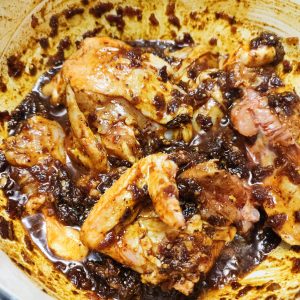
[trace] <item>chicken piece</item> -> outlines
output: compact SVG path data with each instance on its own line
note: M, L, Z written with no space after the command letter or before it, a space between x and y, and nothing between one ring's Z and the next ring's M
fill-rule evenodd
M66 156L63 145L64 143L64 132L58 123L46 119L38 116L35 116L25 122L20 132L13 136L8 137L1 146L3 152L8 162L14 166L11 173L12 178L17 182L21 190L27 197L24 214L30 215L34 215L43 210L46 222L48 246L53 252L57 256L64 259L77 260L81 260L87 255L88 250L81 242L79 238L79 231L65 226L57 221L55 217L50 215L43 207L50 206L54 200L52 181L56 179L54 175L61 166L61 163L66 163Z
M63 259L75 261L81 261L87 256L89 251L87 247L84 246L80 240L80 231L71 227L65 226L60 223L54 216L49 215L46 208L43 211L46 227L46 231L47 245L54 255Z
M245 93L242 101L235 105L231 112L231 120L236 130L241 134L245 136L252 136L260 132L265 136L268 142L271 147L279 147L284 149L284 151L291 161L298 165L300 160L300 147L295 140L292 134L285 124L281 123L279 117L274 113L271 110L268 106L267 98L259 95L259 93L251 89L245 89L244 92Z
M136 137L139 132L140 125L138 124L134 114L131 113L123 103L123 105L118 101L113 100L102 107L97 108L94 113L89 114L89 117L92 121L91 126L97 129L98 134L100 135L104 146L109 154L111 154L133 163L142 157L142 149ZM145 122L142 123L147 126Z
M234 224L241 228L244 233L251 228L252 224L258 221L260 216L258 211L254 207L251 202L251 189L236 176L230 174L223 170L218 170L215 159L210 161L198 164L180 174L178 179L194 179L203 188L198 198L201 208L201 217L214 225L215 224L229 225Z
M43 214L39 213L22 218L22 224L27 231L32 240L47 257L54 262L63 259L69 260L74 263L77 261L82 261L88 256L88 250L81 242L79 238L79 231L70 227L64 226L57 221L54 216L51 215L51 210L43 209Z
M265 199L263 206L268 216L268 223L280 236L283 240L291 245L300 245L300 185L292 182L288 177L281 174L280 169L273 173L274 174L264 180L263 185L268 193L268 195ZM299 174L299 170L295 171Z
M202 45L197 45L193 47L187 47L173 53L170 53L171 55L182 59L180 66L173 75L176 82L183 82L187 84L190 90L191 89L197 88L197 84L196 80L200 73L210 69L212 70L219 67L218 58L218 54L208 51L207 45L201 44Z
M233 72L235 79L235 86L253 87L254 88L260 80L260 76L257 71L257 68L270 65L275 65L279 63L283 58L285 54L284 49L279 38L275 34L263 32L260 36L250 41L250 45L244 45L225 62L221 67L226 70Z
M273 62L276 55L276 49L273 47L271 47L263 45L264 46L259 47L256 49L250 49L246 52L245 49L241 49L238 54L240 62L245 66L253 68L254 67L260 67L269 64Z
M74 158L78 160L86 167L90 169L94 169L98 171L107 171L109 167L108 165L107 154L102 144L101 138L94 134L88 126L83 113L80 111L76 101L74 93L71 87L67 84L66 91L66 103L70 122L72 131L72 136L70 140L69 146L67 149L72 156Z
M201 274L206 274L210 269L225 243L231 241L236 233L234 227L213 227L202 221L200 215L195 215L187 221L185 229L180 231L174 229L163 223L153 210L149 207L143 209L135 221L126 227L121 234L114 237L101 249L101 252L108 255L117 261L133 269L141 274L141 278L144 283L156 284L160 284L166 289L173 288L188 296L193 290L194 284L199 281ZM205 232L211 232L209 236Z
M184 218L182 214L178 199L178 193L175 178L178 167L173 161L169 160L166 154L157 153L143 158L129 169L115 182L113 186L104 193L92 210L82 226L82 240L89 248L94 249L101 248L101 243L106 243L106 236L117 225L131 215L134 211L139 202L139 198L143 198L143 194L146 188L147 188L155 210L162 221L171 227L180 228L184 226Z
M64 141L65 135L61 127L57 122L49 120L39 116L34 116L25 122L20 133L5 139L1 147L7 160L11 165L23 167L30 167L41 162L42 161L51 156L65 164L66 156L64 148Z
M172 84L168 81L166 82L158 75L160 70L163 66L167 66L167 63L159 57L149 53L141 53L139 49L135 49L123 42L106 37L86 38L82 43L81 48L76 52L65 62L59 75L55 77L51 83L43 90L47 94L51 94L54 104L60 100L57 98L63 95L67 83L69 83L75 93L83 92L96 102L118 97L124 98L137 108L147 117L161 124L166 124L177 116L183 114L188 115L192 115L192 108L182 102L180 105L174 104L177 100L172 96L176 90L184 93L180 88Z

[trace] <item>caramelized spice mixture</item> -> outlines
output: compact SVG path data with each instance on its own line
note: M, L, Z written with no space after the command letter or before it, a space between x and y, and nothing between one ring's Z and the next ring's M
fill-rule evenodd
M48 63L52 68L40 78L39 84L9 116L7 112L0 113L9 128L9 135L0 146L0 185L8 199L7 210L10 216L21 220L29 235L28 243L32 249L32 242L51 258L55 266L78 288L91 291L101 296L123 299L196 299L201 291L231 283L234 289L240 288L236 280L250 271L283 239L296 249L300 243L300 236L299 169L300 148L297 142L299 128L289 126L289 119L299 112L299 96L278 76L277 65L282 64L285 73L292 71L288 62L284 58L284 49L279 38L271 33L263 33L233 53L229 53L227 60L221 63L219 53L197 51L198 47L188 33L178 41L134 41L126 43L106 37L98 38L96 31L86 33L78 51L65 61L64 52L71 45L68 38L61 41L54 56L50 57ZM125 25L123 17L142 19L142 11L129 7L116 9L116 14L106 14L106 19L122 31ZM17 57L9 57L8 62L9 74L13 77L21 77L24 67ZM5 239L14 239L13 223L0 217L0 236ZM88 12L98 18L113 9L112 4L103 2L91 8ZM174 3L170 2L167 8L168 22L179 28L180 24ZM83 13L83 9L74 7L63 12L67 19ZM59 27L57 15L50 19L51 36L56 36ZM215 18L224 18L232 25L236 21L225 14L217 14ZM46 37L38 41L45 50L50 45ZM155 27L160 23L152 13L149 20ZM292 272L298 272L299 264L295 259ZM240 296L247 293L251 286L238 291ZM212 37L211 46L218 42Z

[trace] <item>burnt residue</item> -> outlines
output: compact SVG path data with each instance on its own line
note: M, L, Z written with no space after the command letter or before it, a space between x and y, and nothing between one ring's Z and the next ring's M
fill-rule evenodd
M166 126L168 129L172 129L179 128L188 123L190 123L191 119L191 117L189 115L185 114L181 114L177 116L172 120L167 123Z
M252 173L251 179L251 183L258 183L263 182L264 179L272 174L274 170L273 166L269 166L263 167L259 165L256 165L251 168L251 175Z
M150 17L149 18L150 23L151 25L156 27L157 26L159 25L159 22L154 13L151 13Z
M66 264L59 262L55 264L56 268L65 274L68 279L78 288L85 290L93 290L98 296L108 298L124 300L138 299L149 300L185 300L190 299L175 291L164 292L158 287L142 284L139 274L129 269L124 267L110 258L98 253L91 253L86 261L81 264Z
M142 50L139 48L134 48L124 52L124 56L128 59L129 59L130 63L130 67L132 68L136 68L141 67L142 61Z
M173 25L179 29L181 28L180 20L179 19L175 14L175 3L174 1L170 1L167 6L166 10L166 14L168 18L168 22Z
M275 229L276 230L280 230L283 226L287 220L287 215L284 213L280 213L276 214L269 216L267 221L268 225Z
M4 82L2 77L0 75L0 91L4 93L5 92L7 91L7 86L5 82Z
M138 21L141 21L142 19L142 10L140 9L129 6L121 7L120 6L115 10L117 11L117 15L124 16L128 16L130 18L136 17Z
M33 14L31 16L31 26L34 30L39 24L39 21L37 17Z
M284 60L282 61L283 71L285 73L290 73L293 69L293 67L290 61L286 60Z
M40 45L43 49L45 49L49 48L49 41L47 37L43 37L42 39L41 37L38 41Z
M23 62L21 61L20 56L16 55L12 55L7 58L7 62L8 74L9 76L15 78L19 78L22 74L25 68L25 66Z
M207 159L218 159L219 167L227 170L231 173L239 176L245 178L249 177L249 168L247 162L247 156L243 138L238 134L228 128L221 129L214 132L210 135L204 136L200 143L195 147L198 152L205 154Z
M226 21L231 25L236 24L236 20L234 16L231 16L223 12L216 12L215 15L216 20L221 19Z
M163 66L160 70L159 68L159 76L163 82L167 82L168 80L167 66Z
M196 120L197 124L201 127L200 128L206 132L210 130L210 129L213 125L211 117L202 115L203 114L198 114L196 118Z
M99 18L106 13L113 9L113 4L109 2L102 2L104 3L99 3L93 7L89 9L89 13L93 15L94 17Z
M68 50L69 49L71 45L71 41L69 37L68 36L62 39L61 39L57 47L57 52L53 55L49 56L47 63L47 65L51 67L55 66L59 66L63 63L65 59L64 50Z
M177 180L177 187L178 187L180 203L183 215L184 215L185 219L188 219L197 213L199 213L199 204L197 199L200 194L202 190L202 188L199 184L198 182L191 178L187 179L183 179L179 178Z
M210 74L211 77L216 81L222 92L222 94L224 98L227 102L227 107L230 107L234 101L241 98L243 94L241 89L236 87L235 84L235 80L234 73L230 71L218 71Z
M66 19L68 19L72 18L76 15L82 15L84 11L84 9L79 7L73 7L69 8L63 11L63 13Z
M268 46L275 47L276 53L276 54L272 63L273 64L275 65L282 61L284 57L285 53L283 46L280 40L276 34L268 32L262 32L259 37L255 38L250 41L250 49L256 49L261 46Z
M14 240L15 238L14 230L12 222L5 219L4 217L0 216L0 236L4 239Z
M284 86L283 82L282 81L278 75L276 73L273 67L264 67L266 68L262 68L257 71L257 74L260 79L260 81L259 85L257 85L255 89L260 92L266 92L271 89L279 87Z
M27 201L27 197L21 192L19 186L12 177L12 173L14 172L14 168L9 165L5 158L4 154L0 151L0 169L1 167L0 174L2 179L5 178L5 182L4 186L1 186L7 199L6 212L8 213L9 217L13 219L21 217L24 209L24 205Z
M194 40L190 34L191 33L184 32L182 36L179 38L175 39L175 44L176 42L177 47L181 48L182 47L186 47L194 44Z
M8 122L10 132L11 134L18 131L19 130L21 125L22 125L22 121L26 120L32 116L34 115L38 115L47 116L48 113L41 97L37 92L33 91L34 92L29 93L21 103L21 104L17 106L15 110L12 112L10 121Z
M96 36L102 31L103 27L97 27L92 30L86 31L82 36L83 39L91 37L95 37Z
M91 208L95 203L97 199L90 198L85 191L76 187L64 166L58 161L54 161L41 165L35 165L28 169L30 173L39 184L39 193L50 193L54 196L55 202L54 206L57 217L63 223L69 226L81 226Z
M294 92L284 92L282 93L272 93L268 95L268 103L270 107L274 108L277 113L282 113L288 116L292 115L297 104L299 104L300 100L299 96Z
M55 15L51 16L51 17L49 21L49 25L51 30L49 35L50 37L54 37L57 36L58 33L59 23L58 15Z
M123 32L125 25L125 21L123 20L123 16L122 14L118 14L114 15L115 14L110 14L105 16L106 19L111 26L116 26L117 29L121 32Z
M291 271L294 273L300 273L300 259L298 258L294 258L293 261L293 263Z

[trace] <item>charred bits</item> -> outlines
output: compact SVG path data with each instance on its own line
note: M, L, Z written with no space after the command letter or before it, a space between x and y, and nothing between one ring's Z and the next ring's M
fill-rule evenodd
M134 68L135 67L140 67L142 62L142 50L139 48L133 48L132 50L126 51L124 56L128 59L129 59L130 63L130 67Z
M293 259L293 264L292 268L291 272L292 270L292 273L300 273L300 259L296 258Z
M149 18L150 24L153 26L158 26L159 24L159 22L154 13L151 13L150 17Z
M287 215L283 213L278 213L280 214L276 214L268 217L267 224L273 228L277 230L280 230L283 226L287 219Z
M166 10L166 14L168 17L168 22L173 25L179 29L181 27L179 18L175 15L175 2L171 1L170 1L167 6Z
M168 67L164 66L159 70L159 76L163 82L167 82L168 81L168 77L167 68Z
M55 37L58 33L59 23L58 16L56 15L54 15L50 18L49 25L51 29L50 33L50 37Z
M40 45L43 49L47 49L49 46L49 42L48 38L44 37L45 38L40 38L38 41Z
M84 9L82 8L76 7L72 7L70 8L69 8L63 11L63 13L66 19L68 19L72 18L76 15L82 15L84 11Z
M250 41L250 49L256 49L261 46L270 46L275 48L276 52L276 54L272 63L274 65L275 65L282 61L284 57L285 53L283 46L280 40L276 34L267 32L262 32L259 37L255 38Z
M89 9L89 13L93 15L94 17L99 18L106 13L113 9L113 4L108 2L104 3L99 3L93 7Z
M300 100L299 96L295 93L291 92L284 92L282 93L273 93L268 95L268 102L269 106L273 108L278 112L282 112L286 115L289 116L293 114L293 110L299 102Z
M5 220L4 217L0 216L0 236L4 239L14 240L15 238L14 230L13 227L13 223L10 221Z
M125 6L124 8L122 7L118 7L116 11L117 11L117 15L124 16L129 16L127 17L132 18L136 17L138 21L141 21L142 19L142 10L138 9L139 8L134 8L130 6Z
M211 117L202 115L203 114L198 114L197 118L196 116L196 120L197 124L202 128L200 129L204 130L205 132L209 131L209 130L213 125Z
M123 19L123 15L118 14L116 15L115 15L110 14L105 17L108 22L111 26L116 26L119 31L122 32L123 32L125 25L125 23Z
M190 123L191 119L190 115L182 114L177 116L172 120L170 121L166 124L166 127L169 129L181 128L180 127L185 124Z
M158 93L154 98L153 101L153 103L155 107L158 111L160 111L164 109L166 105L165 99L163 94Z
M39 22L37 17L33 14L31 17L31 26L34 30L39 24Z
M231 25L236 24L236 22L235 17L230 16L227 14L223 12L216 12L215 15L216 20L221 19L225 20L226 21Z
M64 62L65 58L64 54L64 50L68 50L70 48L71 44L70 38L68 37L66 37L61 40L60 41L57 47L57 51L54 55L50 56L49 57L47 64L49 66L56 66L60 65Z
M11 77L15 78L19 78L22 74L25 68L25 66L23 62L21 61L19 56L15 55L11 55L11 56L7 58L8 75Z
M7 86L3 80L2 76L1 78L0 76L0 91L4 93L5 92L7 91Z

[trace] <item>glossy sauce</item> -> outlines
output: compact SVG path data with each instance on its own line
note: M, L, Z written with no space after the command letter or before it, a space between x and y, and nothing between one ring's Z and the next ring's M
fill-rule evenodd
M265 228L263 222L257 225L247 237L237 235L233 241L227 245L209 273L203 281L197 284L192 295L187 297L175 291L163 292L160 288L142 284L137 273L124 267L99 253L91 253L85 261L80 263L58 259L51 252L46 243L45 222L41 214L25 217L21 220L32 240L45 256L55 264L56 268L63 272L78 288L93 291L99 295L111 297L115 299L138 299L153 300L168 299L172 300L187 299L197 299L203 289L216 288L234 281L251 270L265 258L267 254L279 244L280 239L270 228ZM33 89L35 104L40 104L45 109L34 113L40 113L48 118L59 122L64 129L68 131L69 123L66 110L63 106L53 107L41 91L42 86L51 80L60 67L56 67L42 75ZM14 169L2 159L3 163L0 172L0 176L7 178L7 184L3 187L8 200L8 211L12 218L22 218L22 207L28 198L21 193L18 184L10 177ZM121 277L116 279L118 284L124 286L128 285L132 291L126 296L118 294L118 290L110 289L107 279L103 279L95 270L95 266L107 264L120 271ZM134 46L143 47L167 59L163 54L163 50L167 48L173 50L183 47L184 42L164 41L150 41L139 40L130 43ZM179 143L170 147L168 151L184 148L191 151L196 147L202 147L202 139L198 135L190 145ZM82 170L68 158L65 168L72 181L80 176ZM14 134L20 122L32 116L30 113L19 118L15 125L11 127L10 134ZM229 120L225 118L222 122L221 127L226 129L230 124Z

